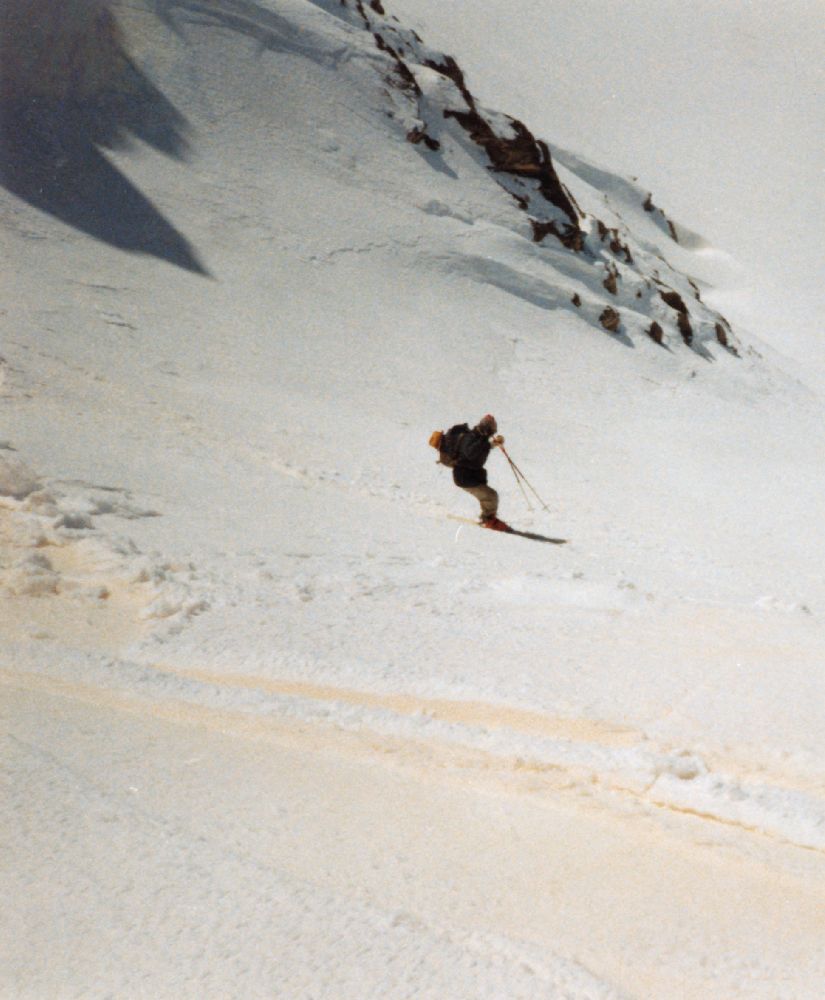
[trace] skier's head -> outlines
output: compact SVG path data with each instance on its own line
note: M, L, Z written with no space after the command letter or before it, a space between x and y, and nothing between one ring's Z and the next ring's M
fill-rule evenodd
M497 423L495 417L491 414L486 414L481 420L477 426L477 430L486 436L489 436L495 434L497 430Z

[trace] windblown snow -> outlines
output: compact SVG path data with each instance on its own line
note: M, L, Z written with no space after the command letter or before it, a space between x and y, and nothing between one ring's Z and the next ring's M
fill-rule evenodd
M825 519L825 403L820 376L785 358L779 333L745 327L736 317L791 315L800 304L777 293L745 304L730 280L739 270L644 184L567 147L522 113L490 100L502 61L484 78L479 52L511 44L495 11L468 10L451 55L432 46L451 18L434 5L351 0L142 0L126 3L29 1L0 10L0 236L7 265L0 321L0 666L3 751L0 996L17 997L545 998L819 998L825 972L825 654L822 524ZM474 499L458 490L426 444L431 431L492 413L533 490L523 495L500 451L487 464L514 536L476 530ZM531 56L522 67L535 105L553 106L553 86ZM552 16L533 25L553 47Z

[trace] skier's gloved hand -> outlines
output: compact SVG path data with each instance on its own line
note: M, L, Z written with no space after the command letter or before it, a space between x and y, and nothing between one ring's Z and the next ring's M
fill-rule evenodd
M499 446L503 445L505 440L502 435L497 435L493 437L492 442L493 446Z

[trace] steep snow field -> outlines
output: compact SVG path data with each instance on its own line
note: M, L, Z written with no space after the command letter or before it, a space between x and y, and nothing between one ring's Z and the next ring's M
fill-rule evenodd
M573 69L593 88L592 47L560 44L574 29L568 12L523 1L506 26L493 6L286 0L168 0L115 5L116 22L94 3L67 4L59 24L42 0L4 14L0 236L5 259L0 368L0 634L4 777L0 995L12 997L555 998L819 998L825 969L825 717L823 549L825 426L811 261L822 246L812 223L799 256L784 242L758 258L727 213L753 195L733 190L713 233L696 192L716 179L704 148L676 213L661 195L670 162L639 114L630 150L613 166L591 89L573 100ZM480 531L463 521L476 511L426 445L431 431L490 412L549 511L529 510L501 453L487 463L506 518L523 531L567 540L564 546ZM773 190L762 221L781 204L795 213L814 190ZM623 20L627 40L649 32L650 4ZM733 6L714 21L735 34L747 15ZM541 52L555 52L570 70L544 76ZM636 102L631 63L615 87ZM764 49L767 14L755 12L752 27ZM585 5L584 37L597 30L595 6ZM557 178L532 136L549 142ZM821 91L803 94L821 118Z

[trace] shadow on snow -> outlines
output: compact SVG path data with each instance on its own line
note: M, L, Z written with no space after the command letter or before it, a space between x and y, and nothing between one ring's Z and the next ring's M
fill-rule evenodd
M7 4L0 14L0 184L18 197L80 231L120 249L148 254L200 275L208 274L190 243L133 182L108 160L101 150L124 148L133 135L166 155L181 159L186 151L184 118L133 62L124 48L118 22L101 0L66 0L58 5L48 0L31 0L25 5Z

